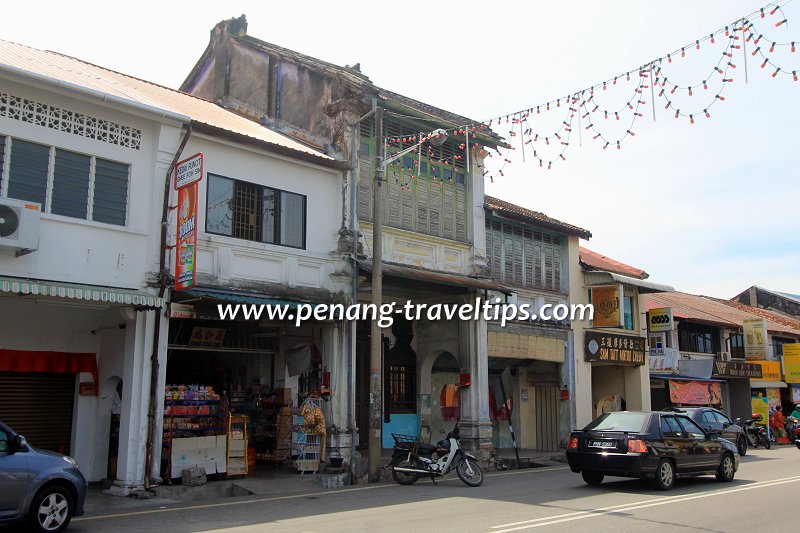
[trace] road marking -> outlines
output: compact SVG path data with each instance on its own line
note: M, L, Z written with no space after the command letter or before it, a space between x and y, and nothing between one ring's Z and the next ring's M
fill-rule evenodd
M251 499L238 501L192 505L124 512L94 516L74 517L71 522L75 522L144 515L160 513L222 507L264 502L295 499L306 498L312 496L332 495L350 492L378 489L398 486L394 483L382 483L378 484L371 484L366 486L298 494ZM545 467L510 471L496 472L485 475L489 477L506 475L529 474L543 472L549 472L567 469L569 467ZM450 478L452 479L439 481L452 481L458 478Z
M600 508L568 513L490 527L493 533L504 533L529 529L571 521L646 508L729 494L756 489L796 482L800 482L800 475L791 477L756 482L746 486L733 489L723 489L700 494L670 496Z

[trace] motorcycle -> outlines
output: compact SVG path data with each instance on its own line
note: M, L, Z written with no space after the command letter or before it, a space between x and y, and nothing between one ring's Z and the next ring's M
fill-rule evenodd
M755 424L764 418L758 413L753 413L751 419L746 420L740 424L744 429L749 444L757 449L759 445L763 445L767 449L771 449L771 444L767 434L766 428L767 427ZM738 418L737 423L741 421Z
M411 485L421 478L430 477L435 484L438 477L445 479L454 468L462 482L471 487L477 487L482 484L484 477L475 457L463 451L460 445L460 434L458 422L446 438L434 445L421 443L417 437L392 433L395 444L390 465L392 469L392 477L399 485Z
M786 429L787 435L790 441L796 443L800 437L800 419L794 417L788 416L786 423Z

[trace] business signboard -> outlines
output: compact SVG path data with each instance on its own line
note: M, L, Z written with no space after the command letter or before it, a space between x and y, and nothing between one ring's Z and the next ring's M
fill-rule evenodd
M594 309L594 315L592 319L592 327L618 327L622 326L622 315L621 311L622 291L622 285L611 285L609 286L600 286L591 288L592 305Z
M744 344L745 350L745 359L762 360L766 359L767 351L767 330L765 318L743 319Z
M667 332L675 329L672 311L672 307L665 307L663 308L654 308L648 311L648 328L650 332Z

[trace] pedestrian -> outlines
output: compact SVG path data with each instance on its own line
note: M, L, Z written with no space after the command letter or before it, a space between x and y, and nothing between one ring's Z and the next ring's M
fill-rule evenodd
M786 442L786 433L785 429L786 419L782 413L781 406L777 406L773 415L771 418L771 426L778 442Z

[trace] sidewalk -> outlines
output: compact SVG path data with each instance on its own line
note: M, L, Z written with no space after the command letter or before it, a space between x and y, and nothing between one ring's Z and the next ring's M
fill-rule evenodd
M332 475L306 473L302 475L292 471L287 467L266 467L258 466L255 476L223 480L210 480L201 486L165 485L152 488L155 496L146 498L116 496L102 493L108 485L100 483L94 483L89 486L84 508L87 516L93 516L126 513L191 504L201 504L228 498L287 496L309 494L337 490ZM533 468L547 466L555 463L566 462L564 450L555 452L519 449L520 462L521 468ZM515 454L512 448L496 450L497 466L499 470L516 469L517 465ZM383 482L391 481L391 475L388 468L383 468L391 459L392 449L382 450L381 461Z

